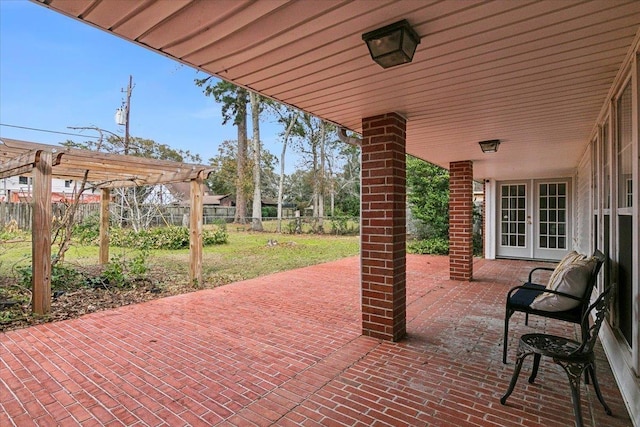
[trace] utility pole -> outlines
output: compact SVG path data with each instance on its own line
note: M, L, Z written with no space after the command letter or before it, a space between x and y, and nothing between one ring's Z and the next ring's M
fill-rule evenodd
M121 92L126 93L125 110L125 126L124 149L124 154L127 155L129 151L129 129L130 107L130 100L133 88L132 83L132 77L130 74L128 85L126 89L121 89Z

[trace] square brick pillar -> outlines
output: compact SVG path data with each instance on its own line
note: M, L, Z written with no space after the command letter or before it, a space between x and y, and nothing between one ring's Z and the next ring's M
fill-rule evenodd
M450 280L471 281L473 273L473 220L472 216L473 208L473 161L450 162L449 177L450 181L449 206L449 247L450 269Z
M362 320L363 335L394 341L402 339L406 334L406 153L405 145L406 135L406 120L397 113L388 113L383 115L362 119L363 135L361 157L361 254Z

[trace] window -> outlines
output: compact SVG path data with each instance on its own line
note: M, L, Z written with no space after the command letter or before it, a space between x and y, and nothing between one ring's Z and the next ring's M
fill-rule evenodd
M65 188L70 188L72 183L72 180L65 180L64 184Z
M25 176L20 176L19 179L19 184L24 185L28 185L29 183L29 178Z
M604 175L603 190L603 209L611 209L611 187L610 189L611 181L611 169L609 149L610 145L609 124L608 119L603 126L603 142L604 142L602 150Z
M631 83L629 82L623 91L617 102L618 117L618 203L618 208L631 208L633 198L632 189L633 185L632 174L632 163L633 159L632 150L632 108Z
M634 226L632 207L634 198L633 189L633 124L632 90L631 81L628 81L616 103L616 112L617 136L616 141L617 179L616 183L618 207L617 226L617 262L616 281L618 285L617 296L617 315L619 329L631 348L634 344L633 335L634 331L633 288L633 275L638 261L633 256L633 235L637 236Z

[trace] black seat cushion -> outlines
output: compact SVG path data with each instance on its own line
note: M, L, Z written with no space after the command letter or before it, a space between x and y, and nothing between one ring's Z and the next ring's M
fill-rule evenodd
M509 305L513 307L517 307L528 308L535 298L539 295L545 290L545 286L537 284L531 283L525 283L522 288L518 289L515 293L513 293L509 301Z

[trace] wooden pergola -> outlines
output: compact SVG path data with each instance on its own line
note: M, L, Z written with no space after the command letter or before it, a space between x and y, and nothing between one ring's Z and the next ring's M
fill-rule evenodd
M111 196L111 189L183 182L190 182L190 280L199 285L202 281L202 246L204 181L212 170L204 165L182 163L63 147L4 138L0 138L0 179L19 175L32 174L33 179L32 194L33 213L32 228L32 299L33 313L47 314L51 307L51 270L52 178L82 181L85 177L90 185L101 190L99 262L105 265L109 260L109 204Z

